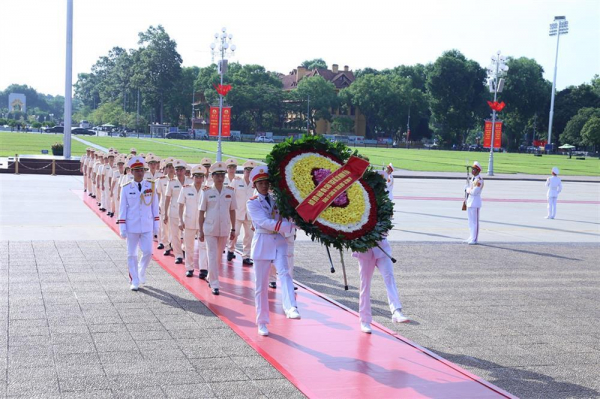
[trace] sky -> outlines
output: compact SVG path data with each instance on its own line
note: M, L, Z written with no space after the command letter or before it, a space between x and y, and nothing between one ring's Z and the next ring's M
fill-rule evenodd
M369 67L379 69L433 62L446 50L457 49L486 68L492 56L499 51L505 56L534 58L544 69L546 79L552 81L557 38L548 36L549 25L557 15L565 15L569 23L569 34L560 38L557 89L589 82L595 74L600 74L600 1L596 0L456 0L452 1L412 0L327 1L247 0L210 1L206 0L74 0L73 83L79 73L90 72L92 65L113 47L137 48L138 33L160 24L177 44L184 66L208 66L211 62L210 46L215 33L226 27L238 49L232 61L261 64L268 70L288 73L307 59L322 58L329 64L348 65L351 70ZM12 84L26 84L45 94L65 95L66 0L0 0L0 91Z

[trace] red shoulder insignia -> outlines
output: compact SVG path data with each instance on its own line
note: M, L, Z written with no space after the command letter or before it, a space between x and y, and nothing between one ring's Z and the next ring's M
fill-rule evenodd
M253 195L250 199L249 197L249 200L254 200L258 198L258 196L256 195L254 197Z

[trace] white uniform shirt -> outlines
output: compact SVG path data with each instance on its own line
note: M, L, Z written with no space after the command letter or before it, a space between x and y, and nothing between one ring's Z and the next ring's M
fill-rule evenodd
M554 197L558 197L558 195L562 190L562 184L561 179L557 176L552 176L547 179L545 184L548 188L547 195L548 198Z
M161 211L164 209L166 197L166 192L170 178L166 175L160 178L155 182L156 186L157 194L161 195L160 196L160 207Z
M179 218L179 207L178 200L180 192L184 185L193 184L192 180L186 177L184 180L184 183L182 183L175 177L169 181L166 191L165 196L171 198L169 206L169 210L168 216L174 218Z
M471 177L469 196L467 200L467 207L476 208L482 208L481 192L483 188L484 184L483 178L479 175Z
M236 213L236 220L249 220L249 216L247 213L247 209L246 204L248 200L254 196L254 189L250 181L247 185L243 177L236 176L231 187L234 188L235 192L237 206Z
M184 204L184 223L186 229L199 229L199 215L198 217L199 209L199 202L202 195L202 186L200 190L196 190L195 185L192 184L184 186L179 195L177 202L179 204Z
M152 181L156 181L159 178L163 176L163 174L162 172L157 170L153 175L149 170L147 171L146 171L144 175L144 179Z
M113 168L112 177L112 182L113 182L115 186L113 192L114 193L116 194L117 190L118 191L121 184L121 172L120 172L118 167L114 167L116 168Z
M199 207L199 211L205 211L204 223L203 228L204 235L209 236L217 236L222 237L230 235L230 230L236 227L231 225L230 210L236 210L236 205L235 194L233 189L229 187L223 187L220 193L215 187L202 191Z
M155 191L152 190L153 184L149 181L141 180L141 191L137 182L133 181L126 184L121 187L121 200L119 212L119 225L122 235L126 232L133 233L158 232L159 223L158 200Z
M290 234L293 230L294 225L286 219L283 219L279 214L274 198L270 195L270 204L266 201L265 196L258 194L247 201L247 211L250 218L255 229L255 233L252 240L251 251L251 258L255 260L274 260L276 255L277 243L277 237L281 235L285 236Z
M108 190L110 189L109 183L109 179L112 178L114 171L115 168L110 166L110 164L106 164L103 170L103 174L105 189Z

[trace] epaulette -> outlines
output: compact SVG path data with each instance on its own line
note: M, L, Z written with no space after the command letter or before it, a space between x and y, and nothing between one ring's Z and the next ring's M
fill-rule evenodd
M183 186L184 188L187 187L191 187L191 184L188 184Z
M230 186L226 186L227 189L234 190L234 188Z
M120 186L122 187L126 187L125 186L131 183L131 181L129 181L124 183Z
M164 175L158 178L159 179L163 179L169 176L165 175Z
M258 198L258 196L256 195L254 197L253 195L250 199L249 197L249 200L254 200Z

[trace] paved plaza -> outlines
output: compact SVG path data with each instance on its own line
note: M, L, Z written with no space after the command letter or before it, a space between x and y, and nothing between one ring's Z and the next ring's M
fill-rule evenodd
M295 387L156 263L150 264L149 287L134 295L127 288L125 244L70 191L82 189L80 177L0 175L0 352L0 396L43 397L302 397ZM396 181L395 227L391 237L396 263L396 278L406 314L414 321L407 325L395 325L390 322L381 275L375 274L372 293L376 321L513 394L523 398L600 398L600 315L598 305L600 294L600 271L597 265L600 254L600 183L565 183L556 221L545 219L543 182L488 182L483 197L481 245L467 246L460 243L467 236L466 215L459 209L463 183L455 180L401 179ZM332 253L338 272L330 275L325 249L301 236L296 247L295 279L357 311L358 307L358 266L349 253L345 254L350 290L344 292L338 253ZM27 196L33 189L43 195Z

